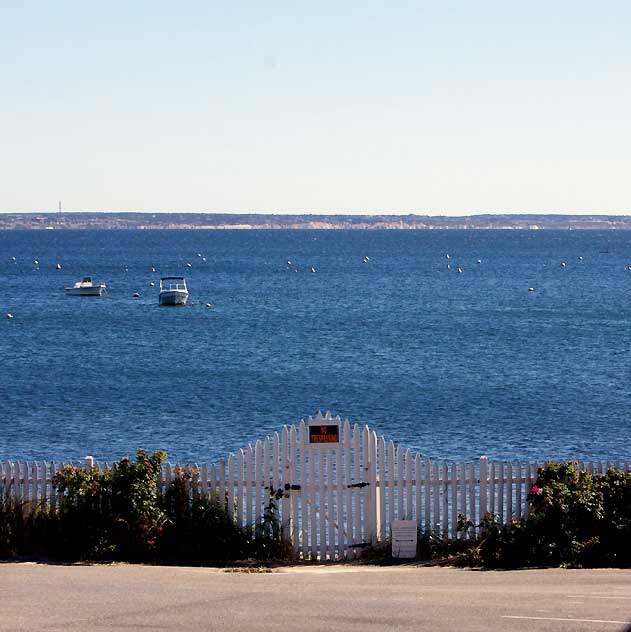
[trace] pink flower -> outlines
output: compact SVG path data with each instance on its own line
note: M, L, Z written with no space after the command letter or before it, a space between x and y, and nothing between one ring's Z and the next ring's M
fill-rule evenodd
M530 491L532 493L539 493L541 490L542 489L536 486L533 486Z

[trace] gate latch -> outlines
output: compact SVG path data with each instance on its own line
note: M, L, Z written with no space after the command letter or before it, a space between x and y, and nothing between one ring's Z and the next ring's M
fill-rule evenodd
M299 484L292 484L286 483L284 487L285 491L296 490L301 490L301 485Z
M368 482L360 482L358 483L349 484L348 483L347 488L362 488L367 486L371 484Z

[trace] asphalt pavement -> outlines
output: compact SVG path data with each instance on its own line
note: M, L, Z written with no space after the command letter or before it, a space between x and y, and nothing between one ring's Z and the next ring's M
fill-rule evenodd
M27 563L0 563L0 632L91 630L145 631L149 630L316 631L370 632L378 630L430 630L434 632L554 631L569 632L631 632L631 570L563 570L479 571L449 568L404 566L389 567L343 566L288 567L268 572L228 572L219 569L125 565L62 566Z

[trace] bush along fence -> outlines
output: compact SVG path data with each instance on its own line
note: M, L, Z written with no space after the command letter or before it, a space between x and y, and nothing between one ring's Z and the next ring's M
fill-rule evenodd
M140 450L136 464L124 458L112 467L87 458L84 466L45 464L0 463L0 492L4 492L5 504L19 502L42 508L57 518L56 529L81 515L91 535L74 534L71 529L60 536L60 542L83 540L83 549L95 557L120 556L128 559L151 556L209 560L290 556L297 560L349 560L365 552L386 549L394 520L415 519L424 556L454 554L462 561L490 565L546 563L592 563L601 558L620 565L628 564L610 547L622 533L631 536L631 476L628 462L612 464L594 463L549 464L493 462L482 456L476 464L438 463L394 444L365 426L352 425L336 416L317 414L211 465L171 466L162 452L149 456ZM556 523L556 541L546 539ZM607 532L603 525L616 525Z

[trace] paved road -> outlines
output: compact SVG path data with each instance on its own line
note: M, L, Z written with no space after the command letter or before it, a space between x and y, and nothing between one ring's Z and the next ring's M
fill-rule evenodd
M380 630L429 630L433 632L556 631L566 632L631 631L631 571L611 570L542 570L483 572L446 568L389 567L385 568L347 566L329 567L288 568L270 573L229 573L215 569L131 566L58 566L0 563L0 628L1 632L88 630L146 630L319 631L370 632Z

